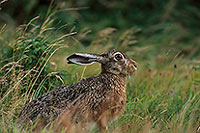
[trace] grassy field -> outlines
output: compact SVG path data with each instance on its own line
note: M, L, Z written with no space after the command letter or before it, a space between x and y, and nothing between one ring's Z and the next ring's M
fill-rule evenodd
M200 48L198 36L193 36L189 39L185 39L189 34L187 29L180 25L173 23L166 23L160 24L145 30L140 28L135 27L123 30L119 30L110 27L102 29L95 33L91 33L90 29L84 29L77 32L75 28L70 28L66 34L67 25L62 25L58 28L54 28L55 17L53 14L48 16L42 23L38 24L39 17L36 17L26 24L18 27L12 27L4 25L0 28L0 47L1 45L0 61L0 132L17 132L16 120L21 109L27 101L34 99L57 86L70 84L78 81L83 78L97 74L101 71L99 64L94 64L88 67L72 65L68 65L66 61L66 57L75 52L90 52L101 53L108 50L117 49L124 52L138 63L138 72L133 76L127 77L127 102L125 111L119 119L110 123L109 128L109 132L172 132L200 132L200 58L199 54ZM92 34L93 38L85 45L86 38Z

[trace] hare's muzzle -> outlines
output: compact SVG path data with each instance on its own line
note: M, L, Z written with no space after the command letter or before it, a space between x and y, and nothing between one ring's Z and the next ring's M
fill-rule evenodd
M137 65L131 65L132 69L134 69L136 72L137 68Z
M133 60L131 60L129 66L129 71L131 74L135 72L136 71L138 67L137 63Z

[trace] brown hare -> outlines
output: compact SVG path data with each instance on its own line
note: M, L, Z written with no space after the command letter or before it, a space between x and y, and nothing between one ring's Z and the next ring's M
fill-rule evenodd
M101 68L102 70L100 74L82 80L74 84L67 86L60 87L56 88L49 92L25 105L21 112L19 116L19 122L26 124L31 122L33 124L39 118L40 129L52 122L59 128L63 128L68 131L72 125L80 124L82 126L86 126L87 123L95 123L102 130L107 130L107 125L109 121L116 119L122 114L125 106L126 100L126 83L125 79L127 75L131 75L137 70L137 66L136 62L120 51L112 50L113 51L106 52L102 54L82 53L76 53L72 55L67 58L69 64L73 64L88 65L97 62L101 64Z

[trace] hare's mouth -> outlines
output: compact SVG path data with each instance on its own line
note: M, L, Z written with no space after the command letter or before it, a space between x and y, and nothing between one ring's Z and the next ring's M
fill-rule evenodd
M137 70L135 70L131 72L130 75L130 76L135 75L135 74Z
M128 76L136 75L135 74L136 70L132 71L133 70L129 71L131 70L127 71L125 75Z

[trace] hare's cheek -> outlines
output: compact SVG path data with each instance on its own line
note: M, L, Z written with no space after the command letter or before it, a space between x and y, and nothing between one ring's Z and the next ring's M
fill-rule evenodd
M123 71L127 69L127 63L124 61L118 61L117 63L119 68Z
M133 70L129 65L126 69L126 73L127 75L131 75L135 72Z
M122 70L121 67L113 67L112 70L113 73L117 74L121 73Z

